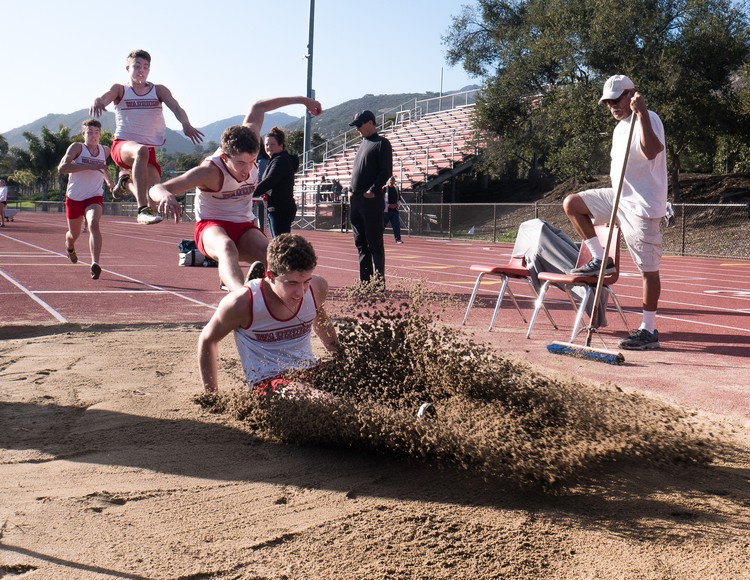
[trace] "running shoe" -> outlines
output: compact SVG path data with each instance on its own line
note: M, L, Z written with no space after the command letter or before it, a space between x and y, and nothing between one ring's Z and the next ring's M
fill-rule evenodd
M98 280L101 274L102 270L100 266L96 263L92 263L90 268L91 278L94 280Z
M632 332L629 337L621 341L618 348L629 350L644 350L659 349L660 347L658 331L656 330L652 333L645 329L639 329Z
M265 265L259 261L255 261L250 267L247 273L245 280L245 285L247 285L251 280L256 279L260 279L265 277Z
M602 261L601 259L596 258L592 258L589 262L577 268L572 269L569 273L572 275L591 276L598 276ZM614 261L611 257L607 259L607 263L605 271L605 274L614 274L616 270Z
M129 195L129 191L127 188L127 184L130 178L130 174L126 173L121 173L119 177L117 182L111 192L114 199L122 199Z
M161 215L154 213L152 209L147 206L138 212L137 219L138 224L146 225L150 225L160 223L163 219Z
M68 248L66 247L67 256L73 264L77 263L78 260L76 252L74 248Z

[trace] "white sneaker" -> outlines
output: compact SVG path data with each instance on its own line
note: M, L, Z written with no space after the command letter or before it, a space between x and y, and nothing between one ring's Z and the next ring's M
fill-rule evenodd
M155 214L151 208L147 207L138 212L137 219L138 224L146 225L150 225L160 223L163 219L161 215Z

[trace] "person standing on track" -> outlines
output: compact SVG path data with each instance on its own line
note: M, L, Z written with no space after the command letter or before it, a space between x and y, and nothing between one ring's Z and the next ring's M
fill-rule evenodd
M391 176L385 189L385 198L384 219L384 229L390 222L396 244L403 244L401 237L399 206L399 199L400 195L395 176Z
M299 166L299 160L297 156L290 155L286 149L286 136L284 130L279 127L273 127L266 135L264 139L265 149L270 159L255 193L257 197L268 195L268 223L272 238L283 233L290 233L297 209L293 193L295 174Z
M116 83L101 96L96 98L90 108L90 115L100 117L110 103L115 103L116 127L111 153L114 161L123 170L112 193L115 198L124 197L129 191L135 196L138 205L137 224L155 224L162 221L162 216L156 214L150 206L148 194L149 188L160 181L161 168L156 160L155 147L162 146L166 139L166 125L161 104L165 104L182 124L184 134L195 144L202 142L204 134L191 125L187 115L167 87L147 81L150 71L151 56L145 50L135 50L128 55L126 68L131 81L126 85Z
M101 123L95 119L87 119L82 125L83 143L77 142L70 144L58 167L59 174L69 174L65 203L66 214L68 229L65 235L66 252L71 262L75 264L78 260L75 249L75 242L79 238L84 220L88 222L90 230L89 239L89 247L91 258L90 274L93 280L100 278L101 270L99 263L102 246L102 237L100 229L100 219L102 214L103 194L103 184L105 180L110 190L114 185L108 171L106 161L110 154L110 148L100 144Z
M366 110L359 113L349 125L355 127L363 139L355 157L349 193L351 223L355 246L358 252L360 282L367 282L377 273L385 284L385 259L383 235L383 212L385 205L384 187L392 174L392 147L389 141L378 134L375 116L371 111Z
M311 331L315 332L328 352L335 353L339 347L338 339L333 325L324 308L328 287L326 280L312 273L318 263L312 244L300 235L282 234L272 240L268 247L268 269L262 278L251 280L248 285L225 296L201 333L198 343L199 369L204 390L211 393L218 391L219 343L233 331L248 387L255 393L263 395L298 396L315 395L312 387L285 377L287 373L316 367L320 362L312 352Z
M590 262L571 271L570 273L597 276L603 259L603 247L595 234L592 219L598 222L607 222L611 216L617 186L621 178L631 122L635 124L618 209L617 220L633 260L642 274L643 292L643 311L641 326L619 344L620 348L631 350L658 349L660 345L658 332L655 327L655 317L661 290L659 267L662 254L662 218L666 215L667 197L667 176L664 127L657 114L648 110L644 97L636 89L631 79L623 75L614 75L606 81L599 103L604 103L618 123L614 130L611 152L612 160L610 174L613 187L589 190L569 195L564 201L564 211L593 256ZM607 269L614 269L614 264L608 262Z
M222 283L231 291L241 289L244 282L240 261L252 263L246 279L263 276L268 240L257 226L252 204L258 181L258 169L256 161L260 147L260 132L266 112L289 105L303 104L312 115L321 114L322 108L317 100L300 97L281 97L259 100L252 105L242 125L228 127L222 135L220 148L198 166L183 174L151 188L150 195L162 213L173 212L176 221L181 217L181 206L174 196L196 189L195 206L195 242L200 252L218 262L219 274Z

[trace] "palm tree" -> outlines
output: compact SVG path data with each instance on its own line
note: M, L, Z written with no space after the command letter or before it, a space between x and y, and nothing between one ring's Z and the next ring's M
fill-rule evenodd
M41 138L30 132L24 132L23 135L28 144L28 151L16 147L11 148L11 152L16 159L16 169L30 171L37 177L37 183L42 187L42 200L47 200L49 190L57 175L57 167L71 142L69 128L61 125L56 133L52 133L46 126L41 128Z

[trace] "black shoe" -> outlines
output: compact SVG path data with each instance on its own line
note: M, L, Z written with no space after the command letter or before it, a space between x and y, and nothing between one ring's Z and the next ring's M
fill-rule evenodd
M98 280L101 274L102 270L100 266L96 263L95 262L91 264L90 270L91 278L94 280Z
M591 276L598 276L602 262L602 260L597 258L592 258L589 262L577 268L572 269L569 273L572 275ZM607 259L607 263L605 271L605 274L613 274L617 272L614 261L611 257Z
M628 338L621 341L618 348L629 350L644 350L659 349L660 347L658 331L656 330L652 333L645 329L639 329L632 332Z
M261 279L265 277L265 265L261 261L257 261L252 263L249 269L245 278L245 285L248 285L251 280L256 279Z
M126 173L121 173L116 183L111 192L114 199L122 199L129 195L129 191L127 187L127 184L130 178L130 174Z

